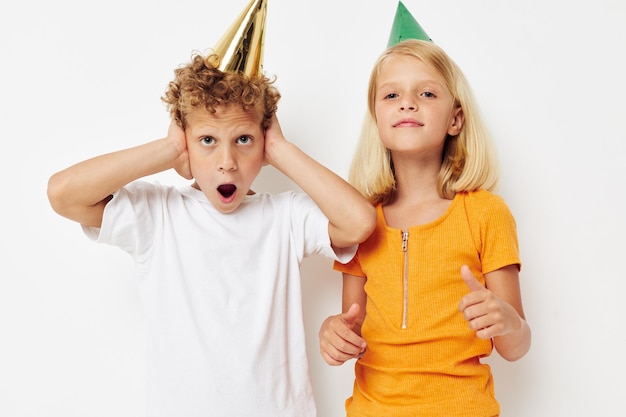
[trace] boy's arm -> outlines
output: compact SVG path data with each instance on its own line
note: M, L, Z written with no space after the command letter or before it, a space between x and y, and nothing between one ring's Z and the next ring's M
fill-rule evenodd
M376 217L375 209L357 190L336 174L307 155L296 146L285 139L276 116L265 134L265 153L266 161L294 181L305 193L309 195L329 220L329 234L332 245L337 248L348 247L362 242L369 236L375 227Z
M153 141L142 145L92 158L74 165L53 175L48 182L48 198L53 209L59 214L87 226L101 227L103 211L113 193L130 182L143 177L173 168L186 178L191 178L188 163L185 137L183 130L172 121L166 138Z

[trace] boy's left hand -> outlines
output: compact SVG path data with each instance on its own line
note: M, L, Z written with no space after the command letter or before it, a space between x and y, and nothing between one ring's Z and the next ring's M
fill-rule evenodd
M286 141L281 129L280 124L276 115L274 115L271 121L271 124L265 132L265 140L264 144L265 154L264 163L265 165L272 164L272 151L274 151L277 144Z
M508 334L520 328L522 319L514 308L508 303L499 298L495 294L480 283L473 275L468 266L464 265L461 268L461 275L471 292L463 297L459 304L459 309L468 323L470 328L476 331L476 336L482 339L487 339Z

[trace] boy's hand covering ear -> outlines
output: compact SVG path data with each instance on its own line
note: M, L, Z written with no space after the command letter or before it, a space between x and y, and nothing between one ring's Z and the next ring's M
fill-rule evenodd
M193 175L190 168L185 132L176 122L174 119L170 123L168 130L167 139L171 141L178 151L178 155L174 163L174 168L179 175L186 179L193 179Z

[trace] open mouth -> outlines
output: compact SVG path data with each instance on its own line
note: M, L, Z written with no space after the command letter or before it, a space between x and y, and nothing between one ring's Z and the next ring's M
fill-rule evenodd
M235 192L237 188L234 184L223 184L219 186L218 185L217 190L220 194L222 196L225 198L228 198L232 196Z

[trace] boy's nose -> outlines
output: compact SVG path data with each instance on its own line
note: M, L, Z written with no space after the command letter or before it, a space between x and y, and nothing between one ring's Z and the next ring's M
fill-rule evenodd
M237 168L236 158L234 156L232 151L226 148L222 153L218 166L218 170L222 172L236 170Z

